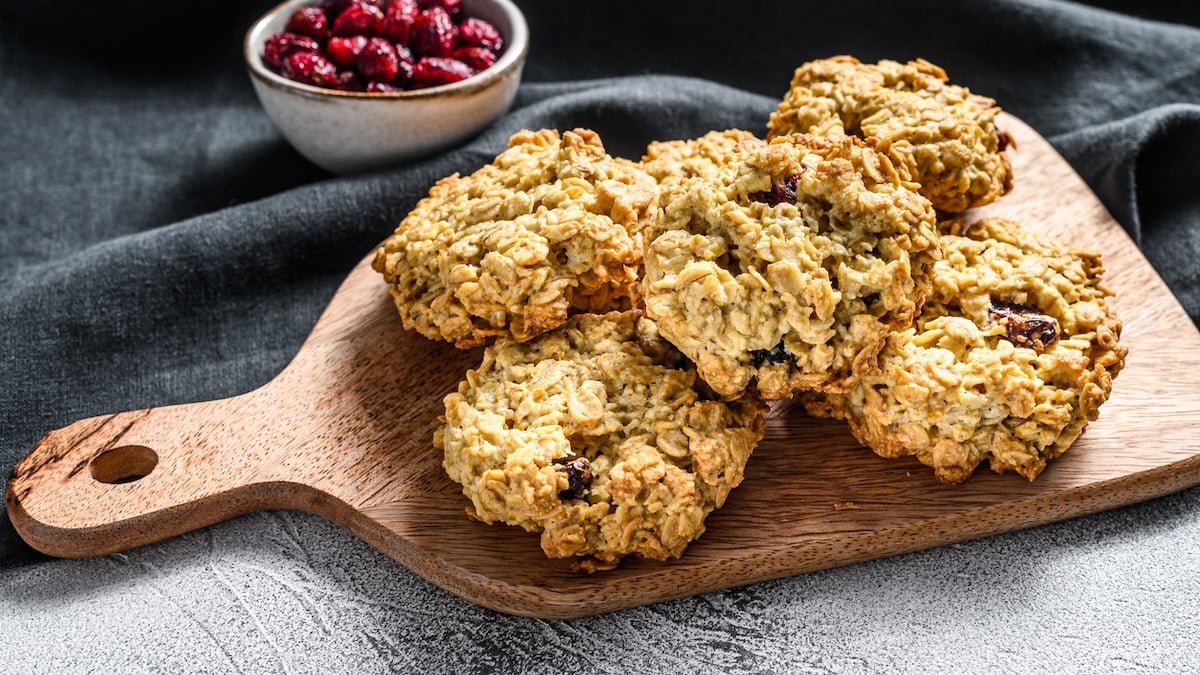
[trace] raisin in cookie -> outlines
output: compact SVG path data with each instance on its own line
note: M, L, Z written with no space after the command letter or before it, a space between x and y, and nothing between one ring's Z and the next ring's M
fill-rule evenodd
M921 186L921 191L940 211L955 213L993 201L1012 188L1012 169L1005 151L1012 138L996 129L995 120L1000 111L994 100L970 92L967 88L948 83L947 75L940 67L921 59L904 63L884 59L876 64L863 64L854 57L842 56L805 63L795 71L790 88L768 122L768 137L797 132L876 137Z
M691 178L710 175L718 169L731 164L744 148L764 144L751 132L735 129L721 131L713 131L695 139L651 142L648 146L641 162L642 168L658 181L660 189L660 204L666 206L670 200L683 193Z
M738 160L692 182L685 194L671 201L647 233L642 293L648 315L656 321L662 334L692 360L707 383L722 396L735 397L753 386L768 400L786 398L796 391L844 388L868 367L889 332L912 322L927 286L926 270L938 254L934 212L928 201L898 175L889 158L861 139L795 135L747 149Z
M1076 249L1001 219L986 219L969 226L954 221L942 235L944 258L933 267L933 289L914 327L894 333L881 353L878 368L864 376L848 393L814 398L805 403L811 413L847 419L858 440L883 457L915 456L945 482L964 481L985 459L996 472L1011 470L1033 481L1049 461L1067 450L1109 396L1113 379L1123 367L1127 349L1118 343L1122 324L1106 300L1112 293L1101 284L1102 267L1099 255Z
M641 231L655 212L658 185L633 162L610 157L595 132L578 129L561 134L554 130L522 131L511 137L508 148L487 165L465 178L456 174L438 181L378 250L372 267L384 275L405 326L433 339L443 339L467 349L501 334L524 341L564 323L570 310L595 311L630 308L636 302L637 278L642 259Z
M486 523L505 522L541 534L541 546L549 557L577 557L577 566L590 571L615 567L624 556L634 554L659 561L677 557L704 531L705 518L741 482L746 461L764 432L764 405L755 395L727 403L715 399L682 356L658 336L653 323L636 311L575 315L562 327L523 344L503 338L485 350L483 360L445 400L445 421L435 434L435 444L444 448L444 468L471 501L468 514Z

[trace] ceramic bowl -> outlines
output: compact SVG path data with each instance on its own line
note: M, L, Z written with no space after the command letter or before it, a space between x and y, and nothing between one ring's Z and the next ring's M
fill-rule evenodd
M289 80L267 68L262 59L263 44L268 37L283 30L290 15L299 7L317 4L317 0L287 0L260 17L247 32L244 43L244 54L253 87L269 119L299 153L327 171L343 174L379 169L434 154L472 138L508 109L516 93L528 48L528 29L522 12L509 0L462 0L464 13L492 22L502 34L506 45L495 65L461 82L418 90L389 93L357 93L321 88Z

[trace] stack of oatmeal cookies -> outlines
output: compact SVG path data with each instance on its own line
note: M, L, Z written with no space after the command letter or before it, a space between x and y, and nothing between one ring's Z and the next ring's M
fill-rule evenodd
M746 130L716 130L699 138L653 142L639 163L611 156L592 130L519 132L495 161L470 175L439 180L377 252L373 267L385 277L406 328L465 349L486 344L481 362L445 400L446 416L435 436L448 476L462 485L471 517L539 532L547 556L572 558L587 571L614 567L630 553L659 561L677 557L704 531L704 520L741 481L772 401L799 400L811 414L845 420L858 440L884 457L914 456L947 482L963 481L982 463L1033 479L1075 440L1106 398L1126 356L1098 257L996 218L971 221L958 215L1000 198L1011 189L1010 138L996 127L996 102L949 82L943 70L923 60L866 64L846 55L802 64L761 138Z

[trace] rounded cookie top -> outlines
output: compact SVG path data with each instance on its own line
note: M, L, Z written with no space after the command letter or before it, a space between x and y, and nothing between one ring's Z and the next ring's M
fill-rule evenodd
M524 341L564 323L570 310L603 311L632 307L636 299L638 270L642 261L641 230L655 214L657 184L633 162L609 156L596 133L578 128L561 134L554 130L522 131L510 137L509 147L492 162L466 177L456 174L438 181L378 250L372 266L385 277L405 326L433 339L444 339L466 349L499 335Z
M973 93L965 87L949 84L946 73L938 66L921 59L904 63L884 59L876 64L864 64L854 57L842 56L805 63L795 71L789 90L768 122L768 138L789 133L804 132L877 138L898 162L907 168L936 208L951 214L994 201L1012 188L1012 168L1005 151L1012 138L996 129L995 120L1000 111L994 100Z
M926 270L938 254L933 208L895 170L889 158L861 139L794 135L749 148L737 161L692 181L685 194L669 203L646 234L646 254L642 293L648 315L656 321L662 334L695 363L703 379L722 396L734 397L753 386L767 399L784 399L796 391L844 388L865 370L891 330L907 325L917 312L927 285Z
M578 557L577 565L590 571L614 567L630 553L659 561L676 557L704 531L704 520L742 480L745 463L764 432L764 404L754 395L732 403L715 400L683 357L657 335L654 323L635 311L574 315L564 326L523 344L503 338L485 350L483 360L445 400L445 421L435 434L435 443L444 449L444 468L472 502L467 512L486 523L503 522L541 533L541 546L549 557Z
M1121 322L1107 301L1112 294L1101 282L1102 268L1100 256L1024 230L1010 221L992 218L967 226L954 220L941 238L945 257L934 266L932 291L914 327L893 334L879 356L879 368L866 374L848 393L807 401L810 412L847 419L857 438L884 457L914 456L947 482L964 481L985 459L996 472L1012 470L1031 480L1072 444L1109 396L1113 379L1122 368L1127 350L1119 341Z
M683 193L689 181L693 178L710 175L717 170L732 163L744 148L764 143L750 132L737 129L713 131L695 139L664 141L655 141L649 144L641 162L642 168L658 181L660 189L660 204L664 206L672 199Z

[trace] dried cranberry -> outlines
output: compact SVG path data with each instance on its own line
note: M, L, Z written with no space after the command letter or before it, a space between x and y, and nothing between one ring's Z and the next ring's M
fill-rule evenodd
M785 178L782 183L775 183L770 190L751 194L750 198L756 201L764 202L770 206L775 206L782 203L796 204L796 190L800 180L800 175L794 174Z
M366 80L389 83L397 77L399 70L399 60L392 44L384 38L369 38L357 58L358 71Z
M336 88L342 91L363 91L364 87L362 79L357 72L350 70L338 72L337 80L337 84Z
M497 58L495 53L489 49L481 47L461 47L453 51L451 56L455 59L461 61L471 67L476 72L484 70L494 64Z
M281 74L289 79L308 84L323 87L337 87L338 73L336 67L325 57L317 53L309 52L294 52L285 59L281 68Z
M337 66L344 69L354 67L358 56L366 45L369 39L364 36L352 36L348 37L336 37L330 38L325 47L326 56Z
M473 17L464 20L459 26L459 45L484 47L498 53L503 48L503 39L498 29L490 23L481 19Z
M268 66L277 71L282 69L284 62L289 55L296 52L309 52L316 53L320 51L320 44L310 37L286 32L273 35L265 41L263 59Z
M344 10L334 22L332 32L336 36L351 36L356 35L373 36L378 34L383 22L383 13L377 6L362 3L352 5Z
M410 39L410 35L420 13L416 0L392 0L384 10L384 18L380 31L380 36L384 37L393 42L403 45L407 45Z
M993 301L989 314L994 321L1004 321L1006 337L1017 346L1033 348L1037 351L1042 351L1051 346L1059 339L1058 324L1054 318L1044 314L1033 308L1016 303Z
M422 11L417 20L409 37L408 46L417 56L434 57L444 57L450 55L457 39L458 31L451 18L444 8L436 6Z
M410 63L415 61L413 54L405 45L397 43L393 45L397 55L401 61L409 61Z
M461 0L420 0L419 4L422 10L435 7L439 7L444 10L452 17L457 17L462 11L462 5Z
M559 498L564 500L571 499L578 499L584 497L588 492L593 479L593 472L590 463L585 457L569 458L564 457L553 461L557 468L566 473L569 487L559 492Z
M323 41L327 36L329 28L329 23L325 12L318 7L303 7L296 10L289 19L285 28L285 32L309 36L319 41Z
M397 77L393 80L393 84L400 86L406 86L410 85L414 73L415 63L412 59L401 56L398 62L399 70Z
M466 64L453 58L433 57L423 57L415 64L412 77L412 88L424 88L442 85L460 81L470 77L473 73L472 69Z

